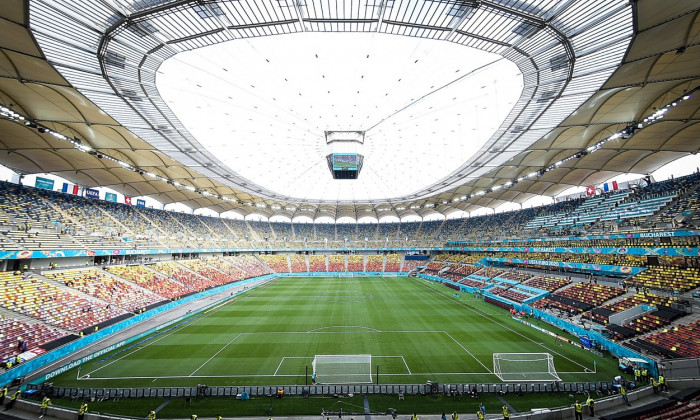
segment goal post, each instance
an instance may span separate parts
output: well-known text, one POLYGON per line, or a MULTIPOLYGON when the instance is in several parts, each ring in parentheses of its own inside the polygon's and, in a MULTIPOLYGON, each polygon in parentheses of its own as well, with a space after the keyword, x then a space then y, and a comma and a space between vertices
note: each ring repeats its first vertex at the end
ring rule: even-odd
POLYGON ((372 383, 372 374, 371 355, 367 354, 354 354, 350 355, 315 355, 312 365, 314 378, 317 383, 336 384, 372 383))
POLYGON ((554 365, 553 355, 547 353, 493 353, 493 372, 504 382, 515 381, 560 381, 554 365))

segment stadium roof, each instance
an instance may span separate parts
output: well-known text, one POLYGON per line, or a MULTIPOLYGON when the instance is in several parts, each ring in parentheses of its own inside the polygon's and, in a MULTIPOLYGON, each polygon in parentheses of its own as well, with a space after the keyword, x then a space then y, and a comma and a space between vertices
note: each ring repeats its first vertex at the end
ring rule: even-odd
POLYGON ((180 202, 192 207, 268 215, 345 217, 427 215, 523 201, 538 195, 555 195, 572 186, 597 184, 623 172, 648 173, 677 158, 699 151, 698 97, 677 102, 700 86, 700 8, 696 1, 557 0, 285 1, 88 0, 57 2, 11 0, 2 8, 0 103, 8 108, 0 122, 0 163, 22 173, 53 173, 86 187, 105 186, 132 196, 150 196, 164 203, 180 202), (338 129, 365 131, 367 163, 358 181, 333 181, 320 163, 325 156, 322 131, 338 129), (503 114, 457 115, 483 104, 474 87, 490 89, 503 99, 515 89, 514 101, 485 101, 503 114), (203 118, 213 117, 222 128, 211 141, 202 133, 213 126, 203 118), (492 131, 482 125, 476 137, 470 120, 499 122, 492 131), (225 143, 220 140, 227 127, 238 130, 225 143), (176 100, 173 90, 187 93, 187 103, 176 100), (379 65, 392 65, 389 76, 376 70, 379 65), (331 87, 339 93, 319 100, 331 87))

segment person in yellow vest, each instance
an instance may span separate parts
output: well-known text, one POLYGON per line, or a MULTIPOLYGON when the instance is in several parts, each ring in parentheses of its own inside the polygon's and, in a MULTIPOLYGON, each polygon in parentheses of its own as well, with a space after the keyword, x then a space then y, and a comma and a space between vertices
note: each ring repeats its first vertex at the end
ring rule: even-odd
POLYGON ((643 368, 641 372, 641 377, 642 375, 641 381, 644 383, 648 383, 649 381, 649 374, 647 368, 643 368))
POLYGON ((476 415, 477 413, 477 419, 479 420, 483 420, 485 419, 484 415, 481 410, 477 410, 476 415))
POLYGON ((80 407, 78 411, 78 420, 84 420, 85 413, 88 411, 88 406, 87 402, 83 402, 80 407))
POLYGON ((156 412, 152 410, 148 413, 147 418, 147 420, 155 420, 156 418, 156 412))
POLYGON ((640 382, 641 378, 641 371, 639 368, 635 366, 634 373, 635 382, 640 382))
POLYGON ((582 414, 583 407, 581 403, 577 400, 576 401, 574 405, 575 415, 575 420, 581 420, 583 419, 582 414))
POLYGON ((651 383, 653 390, 654 394, 658 394, 659 390, 657 379, 652 376, 651 379, 651 383))
POLYGON ((40 414, 39 418, 41 418, 45 415, 47 414, 48 407, 53 404, 48 396, 44 396, 41 402, 40 409, 40 414))
POLYGON ((6 411, 12 409, 16 401, 21 395, 21 392, 18 388, 17 391, 11 396, 10 400, 6 406, 5 407, 4 411, 6 411))
POLYGON ((417 413, 413 413, 412 418, 411 416, 411 420, 417 420, 419 419, 417 415, 415 414, 417 413))
POLYGON ((8 392, 8 389, 7 384, 0 389, 0 405, 3 405, 4 403, 5 398, 8 392))
POLYGON ((455 412, 454 411, 451 415, 451 419, 454 420, 459 420, 459 415, 455 412))
POLYGON ((625 403, 629 406, 631 406, 627 396, 627 391, 623 384, 621 387, 620 385, 620 393, 625 403))
POLYGON ((502 415, 503 413, 504 420, 509 420, 510 418, 510 416, 508 408, 506 405, 503 405, 502 410, 502 415))
POLYGON ((663 375, 659 375, 659 380, 658 378, 659 385, 659 389, 662 391, 667 391, 668 389, 667 384, 666 386, 665 378, 663 375))
POLYGON ((192 414, 191 416, 191 420, 197 420, 197 416, 198 417, 196 414, 192 414))
POLYGON ((215 419, 218 420, 223 420, 223 417, 219 414, 217 414, 215 419))
POLYGON ((586 401, 586 405, 588 406, 590 415, 592 417, 594 417, 594 407, 595 403, 592 397, 589 395, 586 401))

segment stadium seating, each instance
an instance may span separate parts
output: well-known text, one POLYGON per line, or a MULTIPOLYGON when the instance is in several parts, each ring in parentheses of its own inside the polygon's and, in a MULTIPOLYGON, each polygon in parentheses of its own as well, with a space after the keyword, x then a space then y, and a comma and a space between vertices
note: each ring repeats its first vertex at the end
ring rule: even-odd
MULTIPOLYGON (((159 210, 96 200, 3 182, 0 194, 0 243, 6 249, 99 249, 145 247, 152 248, 174 248, 186 243, 202 248, 242 247, 302 249, 312 247, 388 247, 439 246, 449 241, 506 239, 539 232, 565 234, 589 230, 607 232, 611 222, 641 230, 697 225, 700 218, 699 174, 694 174, 683 178, 651 184, 643 188, 613 192, 593 197, 569 200, 546 206, 471 218, 421 222, 336 224, 328 223, 294 223, 236 220, 159 210)), ((599 240, 585 243, 565 242, 569 246, 621 246, 630 245, 653 246, 659 244, 659 238, 631 238, 622 240, 599 240)), ((665 244, 698 245, 698 237, 668 239, 665 244)), ((550 242, 546 245, 563 245, 556 242, 550 242)), ((476 262, 473 258, 462 262, 476 262)))
POLYGON ((539 308, 557 308, 570 314, 580 314, 602 304, 606 301, 625 293, 624 289, 585 282, 581 282, 562 289, 545 298, 534 302, 533 306, 539 308))
POLYGON ((486 267, 476 273, 478 275, 484 277, 490 278, 494 278, 500 276, 505 273, 505 271, 497 268, 487 267, 486 267))
POLYGON ((420 266, 426 263, 424 262, 426 261, 412 260, 408 260, 404 259, 403 264, 401 267, 401 272, 405 273, 409 273, 413 271, 417 271, 420 266))
POLYGON ((489 291, 494 294, 516 302, 522 303, 527 299, 533 296, 528 294, 522 293, 517 291, 512 288, 507 289, 502 287, 497 286, 490 289, 489 291))
POLYGON ((286 255, 282 254, 276 254, 272 255, 261 255, 257 257, 273 271, 273 272, 278 273, 286 273, 290 272, 289 262, 286 255))
POLYGON ((569 279, 558 277, 553 277, 537 276, 533 278, 522 283, 523 285, 540 289, 545 291, 553 292, 571 283, 569 279))
POLYGON ((339 272, 346 271, 345 262, 345 255, 329 255, 328 258, 328 271, 339 272))
POLYGON ((106 272, 95 269, 78 269, 76 270, 71 270, 43 273, 46 278, 56 281, 81 292, 95 297, 101 300, 112 303, 128 311, 135 312, 151 304, 164 300, 163 296, 148 291, 133 284, 110 275, 106 272))
POLYGON ((18 345, 20 341, 26 343, 26 349, 31 350, 41 346, 47 343, 65 336, 67 333, 57 328, 51 327, 38 322, 31 322, 3 315, 0 318, 0 331, 3 331, 0 335, 0 360, 14 359, 15 356, 23 352, 18 345))
POLYGON ((366 266, 365 270, 368 272, 378 272, 383 270, 384 260, 384 255, 368 255, 367 258, 366 266))
POLYGON ((674 266, 657 266, 650 267, 646 270, 636 275, 626 282, 626 285, 636 287, 648 287, 653 289, 670 291, 682 293, 691 290, 700 286, 700 268, 685 268, 674 266))
POLYGON ((293 229, 291 223, 277 222, 275 223, 270 223, 273 234, 275 238, 278 243, 284 243, 293 241, 294 235, 293 229))
POLYGON ((17 274, 3 273, 0 276, 0 306, 23 315, 40 320, 50 325, 72 331, 79 331, 127 313, 123 309, 102 300, 87 297, 34 276, 24 278, 17 274))
POLYGON ((434 261, 428 263, 427 264, 423 271, 424 273, 434 275, 441 271, 447 267, 448 267, 448 264, 434 261))
POLYGON ((260 261, 254 256, 250 255, 240 255, 238 256, 233 256, 225 257, 228 261, 235 265, 245 273, 244 278, 249 278, 262 276, 271 273, 270 269, 268 268, 260 261))
POLYGON ((206 264, 213 267, 219 271, 227 275, 235 281, 238 281, 246 278, 246 273, 231 262, 231 260, 220 257, 207 257, 205 260, 206 264))
POLYGON ((347 258, 347 271, 353 272, 364 271, 364 255, 349 255, 347 258))
POLYGON ((309 267, 309 272, 323 272, 327 271, 326 258, 324 255, 309 255, 308 259, 309 267))
POLYGON ((391 253, 393 254, 386 254, 386 259, 385 264, 384 271, 391 272, 399 272, 401 263, 401 256, 398 254, 391 253))
POLYGON ((306 258, 306 255, 300 254, 291 254, 289 255, 291 267, 291 272, 297 273, 308 272, 308 266, 306 258))
POLYGON ((486 283, 477 279, 468 277, 465 277, 458 282, 466 286, 477 288, 483 288, 489 285, 486 284, 486 283))
MULTIPOLYGON (((700 396, 697 396, 688 400, 678 401, 674 395, 668 400, 661 402, 662 407, 658 408, 654 408, 647 412, 636 414, 639 420, 674 420, 679 419, 696 420, 700 420, 700 396)), ((659 405, 658 401, 655 405, 655 407, 659 405)))
POLYGON ((640 305, 657 306, 669 306, 678 299, 665 296, 643 293, 637 293, 621 300, 601 306, 602 311, 587 313, 583 317, 603 325, 607 325, 609 321, 609 315, 612 313, 617 313, 640 305))
POLYGON ((240 279, 235 276, 229 275, 214 267, 209 265, 210 259, 192 259, 188 260, 179 260, 178 263, 205 280, 198 280, 200 286, 211 287, 218 286, 234 282, 240 279))
POLYGON ((648 335, 642 338, 631 341, 626 343, 632 347, 665 357, 676 358, 688 357, 689 358, 696 358, 700 357, 700 346, 697 345, 700 340, 700 321, 696 321, 686 325, 681 324, 648 335))
MULTIPOLYGON (((165 275, 170 279, 184 285, 192 291, 200 291, 218 285, 210 279, 195 273, 195 272, 185 269, 182 265, 172 261, 167 262, 160 262, 149 265, 150 268, 165 275)), ((202 263, 198 261, 189 262, 192 263, 198 263, 200 269, 202 263)))
POLYGON ((498 278, 516 281, 519 282, 523 282, 532 277, 533 277, 533 275, 528 273, 520 272, 511 270, 500 274, 498 278))
POLYGON ((180 283, 169 279, 165 276, 157 273, 150 269, 142 266, 130 265, 118 265, 105 268, 108 272, 132 282, 153 292, 166 298, 171 299, 185 294, 193 290, 180 283))

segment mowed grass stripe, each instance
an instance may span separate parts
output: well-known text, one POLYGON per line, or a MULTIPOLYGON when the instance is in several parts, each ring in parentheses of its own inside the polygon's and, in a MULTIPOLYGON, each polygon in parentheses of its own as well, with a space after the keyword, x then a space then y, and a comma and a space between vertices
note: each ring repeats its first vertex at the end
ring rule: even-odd
MULTIPOLYGON (((282 278, 247 293, 168 336, 159 339, 109 365, 91 363, 83 366, 83 374, 91 371, 90 379, 128 377, 231 377, 219 384, 252 383, 265 384, 302 383, 306 365, 310 365, 315 354, 372 354, 382 373, 396 376, 397 381, 420 383, 426 378, 437 379, 434 375, 468 375, 481 374, 488 382, 497 380, 490 372, 493 352, 544 352, 551 348, 558 371, 583 372, 582 364, 591 359, 590 355, 572 347, 562 348, 554 342, 545 343, 545 348, 538 344, 551 338, 539 332, 511 321, 506 312, 499 318, 474 310, 471 305, 484 304, 469 296, 455 298, 443 286, 412 278, 282 278), (235 379, 260 376, 258 382, 235 379), (376 356, 394 356, 403 358, 400 363, 393 359, 376 356)), ((74 382, 75 375, 65 374, 56 381, 74 382)))

